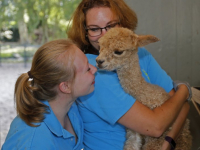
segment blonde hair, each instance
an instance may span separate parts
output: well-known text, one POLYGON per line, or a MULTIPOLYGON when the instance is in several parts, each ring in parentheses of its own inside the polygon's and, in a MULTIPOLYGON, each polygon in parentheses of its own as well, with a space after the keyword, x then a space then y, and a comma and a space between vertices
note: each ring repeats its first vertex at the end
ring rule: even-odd
POLYGON ((56 85, 64 81, 73 81, 75 76, 75 68, 73 64, 74 58, 73 48, 71 47, 75 44, 69 40, 60 39, 62 40, 57 40, 49 42, 40 47, 35 54, 32 62, 32 66, 30 72, 22 74, 17 80, 15 86, 15 98, 17 113, 23 121, 24 120, 29 126, 38 126, 33 123, 38 123, 44 120, 44 113, 48 113, 48 107, 40 101, 48 100, 49 101, 53 99, 58 95, 55 89, 56 85), (33 79, 31 80, 29 79, 30 75, 33 79))
MULTIPOLYGON (((82 1, 78 6, 73 15, 71 21, 72 19, 72 24, 71 29, 68 25, 68 32, 67 30, 68 37, 77 42, 77 46, 78 45, 80 49, 85 50, 86 47, 90 46, 90 44, 86 36, 86 32, 85 28, 86 22, 86 14, 89 9, 96 7, 109 7, 115 15, 119 18, 120 24, 123 27, 127 28, 131 30, 135 30, 137 26, 137 22, 138 22, 136 14, 123 0, 82 0, 82 1)), ((92 53, 91 51, 88 53, 92 53)))

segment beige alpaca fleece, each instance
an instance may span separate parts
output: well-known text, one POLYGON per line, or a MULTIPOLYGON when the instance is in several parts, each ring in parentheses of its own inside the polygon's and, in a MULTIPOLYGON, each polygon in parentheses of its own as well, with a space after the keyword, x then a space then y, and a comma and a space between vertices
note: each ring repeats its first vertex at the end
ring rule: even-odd
MULTIPOLYGON (((104 69, 109 71, 116 70, 121 84, 125 91, 134 97, 142 103, 152 109, 159 106, 165 102, 169 97, 168 93, 166 93, 164 89, 158 86, 151 84, 147 83, 142 76, 140 69, 139 63, 139 59, 137 54, 138 50, 138 47, 144 46, 150 43, 158 41, 159 40, 155 36, 147 35, 140 36, 135 34, 134 32, 128 29, 119 27, 121 28, 114 28, 109 30, 104 36, 99 39, 100 53, 96 60, 98 68, 104 69)), ((146 136, 142 136, 139 134, 127 128, 127 140, 124 147, 124 150, 160 150, 163 142, 164 142, 164 138, 171 128, 171 126, 162 136, 158 138, 146 136), (142 144, 142 140, 146 141, 142 144)), ((176 146, 176 150, 190 150, 192 143, 192 137, 189 130, 189 121, 188 118, 183 129, 176 141, 177 145, 176 146)))

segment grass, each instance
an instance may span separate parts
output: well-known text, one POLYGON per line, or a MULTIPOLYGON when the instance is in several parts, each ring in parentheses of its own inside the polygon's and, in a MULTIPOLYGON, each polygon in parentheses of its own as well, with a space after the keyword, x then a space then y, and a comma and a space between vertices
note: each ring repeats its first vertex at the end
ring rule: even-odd
POLYGON ((7 63, 11 63, 16 62, 14 63, 23 62, 30 62, 32 61, 32 57, 33 57, 37 49, 37 47, 28 47, 26 48, 22 47, 18 48, 14 47, 15 48, 7 47, 5 48, 7 49, 1 49, 0 54, 0 61, 3 62, 7 63))
POLYGON ((8 58, 13 57, 13 54, 11 53, 1 53, 0 57, 3 58, 8 58))

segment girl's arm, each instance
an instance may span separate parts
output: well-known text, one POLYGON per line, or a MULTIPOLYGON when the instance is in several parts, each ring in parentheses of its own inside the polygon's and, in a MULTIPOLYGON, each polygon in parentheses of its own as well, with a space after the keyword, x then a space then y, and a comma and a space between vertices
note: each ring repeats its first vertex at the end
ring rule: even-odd
POLYGON ((132 106, 117 122, 121 124, 128 128, 138 132, 142 134, 157 137, 161 136, 164 131, 173 123, 179 114, 189 94, 189 92, 187 86, 183 84, 181 84, 178 89, 176 93, 168 100, 162 105, 159 107, 157 107, 152 110, 138 101, 135 102, 132 106))

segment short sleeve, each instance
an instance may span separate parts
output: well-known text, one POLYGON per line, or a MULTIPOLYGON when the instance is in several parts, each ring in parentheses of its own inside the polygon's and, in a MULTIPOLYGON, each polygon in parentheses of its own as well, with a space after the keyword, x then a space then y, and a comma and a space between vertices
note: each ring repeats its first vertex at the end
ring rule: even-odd
POLYGON ((144 48, 139 48, 139 52, 138 52, 140 63, 141 70, 143 71, 142 68, 146 71, 145 73, 147 74, 150 81, 150 83, 158 85, 165 89, 166 92, 170 92, 172 90, 173 86, 173 82, 171 78, 161 67, 157 62, 153 56, 144 48))

